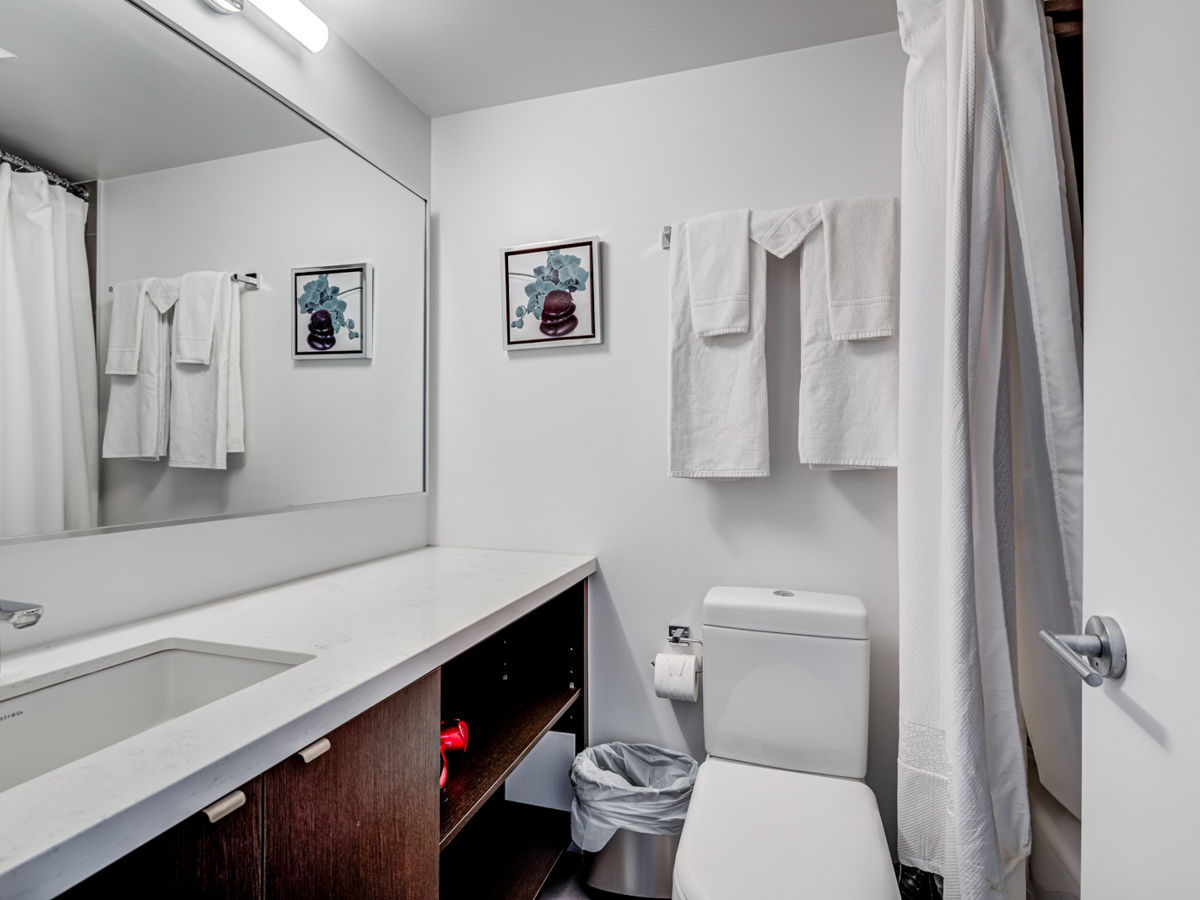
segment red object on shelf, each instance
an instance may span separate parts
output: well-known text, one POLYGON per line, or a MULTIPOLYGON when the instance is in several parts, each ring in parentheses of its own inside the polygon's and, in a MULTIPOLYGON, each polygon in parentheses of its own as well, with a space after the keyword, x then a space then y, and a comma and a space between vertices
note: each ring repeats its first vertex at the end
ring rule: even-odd
POLYGON ((441 722, 440 741, 441 769, 440 768, 439 787, 444 790, 448 781, 449 775, 446 751, 458 752, 465 751, 468 741, 468 727, 464 721, 457 719, 452 719, 441 722))
POLYGON ((465 751, 468 743, 468 727, 464 720, 453 719, 443 722, 440 734, 440 745, 443 751, 465 751))

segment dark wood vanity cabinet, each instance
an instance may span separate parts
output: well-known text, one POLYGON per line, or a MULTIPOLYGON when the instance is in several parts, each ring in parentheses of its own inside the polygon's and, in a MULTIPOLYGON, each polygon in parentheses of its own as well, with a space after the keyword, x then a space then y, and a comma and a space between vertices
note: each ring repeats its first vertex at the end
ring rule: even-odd
POLYGON ((59 896, 71 900, 162 900, 167 897, 182 900, 259 900, 262 896, 262 840, 263 832, 261 776, 239 788, 246 796, 246 804, 214 823, 202 813, 195 814, 59 896))
POLYGON ((293 755, 242 787, 247 803, 213 824, 200 811, 60 896, 74 900, 161 900, 326 900, 332 898, 416 900, 502 898, 533 900, 570 839, 568 813, 508 802, 502 789, 506 778, 549 730, 573 734, 576 752, 586 744, 586 630, 587 584, 585 580, 328 734, 329 748, 309 761, 293 755), (466 720, 470 730, 468 752, 450 755, 450 780, 444 793, 438 788, 440 721, 452 717, 466 720))
POLYGON ((326 900, 335 896, 366 900, 433 900, 438 896, 437 871, 440 669, 384 701, 329 734, 330 749, 310 762, 294 756, 265 773, 263 790, 265 819, 265 895, 268 900, 326 900))

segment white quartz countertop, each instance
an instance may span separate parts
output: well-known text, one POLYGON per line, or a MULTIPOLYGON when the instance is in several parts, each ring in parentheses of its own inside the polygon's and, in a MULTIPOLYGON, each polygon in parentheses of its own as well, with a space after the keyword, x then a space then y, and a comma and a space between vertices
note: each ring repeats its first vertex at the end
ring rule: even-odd
POLYGON ((107 748, 0 793, 0 900, 50 898, 239 786, 539 606, 596 570, 596 559, 587 556, 429 547, 281 585, 4 658, 0 688, 162 640, 202 641, 311 655, 311 660, 107 748))

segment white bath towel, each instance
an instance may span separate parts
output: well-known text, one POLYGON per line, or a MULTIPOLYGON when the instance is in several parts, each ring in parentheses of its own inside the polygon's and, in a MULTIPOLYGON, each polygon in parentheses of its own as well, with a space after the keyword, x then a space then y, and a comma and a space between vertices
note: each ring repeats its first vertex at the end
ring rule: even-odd
POLYGON ((821 201, 826 261, 829 327, 834 340, 860 340, 890 337, 896 335, 899 269, 898 202, 893 196, 843 198, 821 201))
POLYGON ((673 477, 733 478, 769 475, 768 424, 765 349, 765 250, 782 259, 803 245, 801 288, 802 321, 798 443, 799 459, 815 468, 879 468, 897 465, 898 346, 895 334, 898 226, 896 198, 868 196, 776 210, 716 214, 673 226, 671 253, 671 329, 669 475, 673 477), (700 283, 706 299, 735 297, 740 278, 718 272, 721 258, 735 274, 744 255, 748 263, 746 331, 736 331, 736 304, 696 303, 695 293, 700 283), (827 254, 832 243, 839 266, 837 273, 828 273, 827 254), (826 238, 827 216, 835 222, 837 240, 826 238), (697 250, 697 226, 703 243, 697 250))
MULTIPOLYGON (((892 247, 891 264, 895 266, 895 198, 865 198, 866 202, 836 200, 786 209, 752 212, 751 234, 754 241, 780 259, 801 247, 801 380, 799 392, 798 450, 801 461, 813 467, 837 469, 895 467, 897 448, 898 344, 895 337, 866 340, 842 340, 833 335, 833 298, 853 295, 864 280, 846 264, 836 276, 829 275, 827 264, 826 214, 840 215, 844 233, 851 223, 865 235, 887 235, 872 243, 892 247)), ((844 261, 854 255, 844 245, 856 242, 852 234, 844 234, 839 253, 844 261)), ((864 263, 877 271, 873 278, 882 284, 880 257, 864 263)))
POLYGON ((692 326, 696 335, 706 337, 728 334, 745 334, 750 326, 751 311, 750 210, 742 209, 713 214, 692 220, 688 224, 689 233, 686 248, 692 326))
POLYGON ((865 340, 839 340, 832 332, 827 291, 827 241, 822 240, 825 224, 820 224, 801 248, 801 375, 799 392, 798 451, 801 462, 816 468, 879 468, 896 466, 898 447, 899 348, 897 336, 865 340))
POLYGON ((240 360, 241 292, 228 272, 197 272, 183 276, 175 319, 175 357, 172 364, 170 467, 226 469, 228 452, 244 452, 242 390, 240 360))
MULTIPOLYGON (((669 476, 701 478, 766 477, 769 473, 768 418, 765 355, 765 251, 750 242, 748 232, 735 232, 725 251, 728 258, 747 260, 746 302, 743 331, 733 330, 735 304, 725 308, 729 330, 702 337, 694 317, 696 309, 692 301, 693 282, 689 266, 692 221, 673 226, 670 263, 669 476)), ((704 224, 705 240, 712 240, 711 221, 704 224)), ((712 305, 702 308, 701 317, 712 311, 712 305)), ((708 319, 705 329, 716 323, 708 319)))
POLYGON ((170 383, 170 335, 168 313, 179 297, 180 279, 149 278, 118 283, 114 288, 108 351, 105 371, 111 379, 102 454, 106 458, 130 458, 155 461, 167 452, 169 429, 170 383))

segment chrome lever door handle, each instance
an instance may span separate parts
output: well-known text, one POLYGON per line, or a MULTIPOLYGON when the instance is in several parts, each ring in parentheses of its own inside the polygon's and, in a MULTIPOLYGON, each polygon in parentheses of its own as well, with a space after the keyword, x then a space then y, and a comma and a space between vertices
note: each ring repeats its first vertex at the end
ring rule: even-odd
POLYGON ((1123 633, 1115 620, 1109 617, 1093 616, 1088 620, 1083 635, 1063 634, 1054 634, 1046 630, 1040 631, 1039 636, 1087 685, 1094 687, 1100 686, 1105 678, 1121 678, 1125 672, 1127 656, 1123 633), (1082 659, 1081 655, 1088 658, 1088 663, 1082 659))

